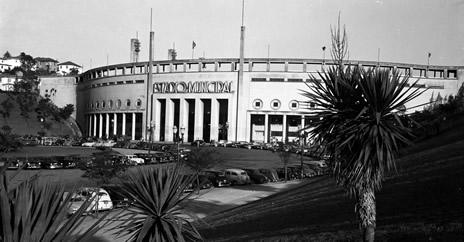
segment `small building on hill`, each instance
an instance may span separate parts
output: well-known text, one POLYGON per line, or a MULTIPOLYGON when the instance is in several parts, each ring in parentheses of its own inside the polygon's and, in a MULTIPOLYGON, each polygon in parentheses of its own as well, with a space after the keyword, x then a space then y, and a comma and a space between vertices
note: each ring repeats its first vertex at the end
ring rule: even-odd
POLYGON ((15 75, 6 73, 1 73, 0 76, 0 90, 3 91, 12 91, 13 89, 13 85, 16 81, 19 78, 15 75))
POLYGON ((74 72, 72 71, 75 70, 78 72, 74 74, 78 74, 82 72, 82 67, 70 61, 66 61, 68 62, 65 62, 58 64, 58 72, 59 74, 68 75, 74 72))
POLYGON ((16 67, 20 67, 21 65, 21 61, 19 56, 15 57, 4 58, 0 57, 0 67, 2 70, 3 71, 7 71, 12 69, 16 67))
POLYGON ((38 57, 33 59, 36 61, 36 70, 41 70, 49 72, 47 73, 57 72, 58 70, 58 61, 51 58, 45 57, 38 57))

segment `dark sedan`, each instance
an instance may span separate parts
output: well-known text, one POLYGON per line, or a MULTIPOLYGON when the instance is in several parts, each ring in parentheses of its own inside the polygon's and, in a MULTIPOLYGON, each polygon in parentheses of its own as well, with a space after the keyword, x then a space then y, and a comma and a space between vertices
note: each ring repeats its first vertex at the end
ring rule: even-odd
POLYGON ((216 187, 230 186, 231 184, 227 179, 222 171, 205 171, 204 174, 211 183, 216 187))
POLYGON ((269 180, 266 175, 265 175, 261 173, 256 169, 242 169, 245 170, 253 183, 260 184, 267 183, 269 180))

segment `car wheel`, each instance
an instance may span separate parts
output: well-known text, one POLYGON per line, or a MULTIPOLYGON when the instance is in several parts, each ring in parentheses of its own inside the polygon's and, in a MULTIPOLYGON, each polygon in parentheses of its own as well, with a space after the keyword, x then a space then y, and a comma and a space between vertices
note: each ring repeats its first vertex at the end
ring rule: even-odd
POLYGON ((237 181, 232 181, 231 185, 234 186, 236 186, 238 184, 237 181))

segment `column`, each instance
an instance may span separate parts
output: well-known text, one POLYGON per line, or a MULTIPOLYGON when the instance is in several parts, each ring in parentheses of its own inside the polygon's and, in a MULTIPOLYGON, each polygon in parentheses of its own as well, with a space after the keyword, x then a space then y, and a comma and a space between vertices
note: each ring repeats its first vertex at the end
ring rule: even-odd
POLYGON ((88 120, 88 131, 87 129, 88 133, 88 136, 92 136, 92 123, 93 119, 92 121, 93 116, 94 115, 90 114, 88 116, 87 114, 88 120))
POLYGON ((196 98, 195 101, 195 121, 194 140, 203 138, 203 124, 204 110, 204 106, 202 101, 200 98, 196 98))
POLYGON ((157 110, 161 110, 160 106, 160 102, 156 99, 154 100, 153 101, 152 110, 153 116, 152 116, 154 123, 155 121, 155 126, 153 130, 154 133, 153 133, 152 137, 154 141, 156 140, 160 140, 159 134, 160 126, 161 122, 160 115, 157 110))
POLYGON ((103 114, 99 114, 99 132, 98 136, 100 139, 103 135, 103 114))
POLYGON ((109 127, 110 129, 110 117, 109 113, 104 114, 106 115, 106 123, 105 132, 107 137, 109 138, 110 136, 109 127))
POLYGON ((113 134, 116 135, 117 135, 117 113, 113 113, 113 134))
POLYGON ((123 136, 126 135, 126 113, 122 113, 122 134, 123 136))
POLYGON ((264 129, 264 142, 267 143, 269 142, 269 122, 268 118, 269 120, 268 114, 263 115, 265 116, 264 129))
POLYGON ((174 135, 173 131, 174 123, 174 104, 172 100, 170 99, 166 99, 166 112, 165 117, 166 115, 165 132, 165 140, 168 141, 174 141, 174 135))
POLYGON ((284 114, 283 116, 283 120, 282 135, 282 142, 287 143, 288 139, 287 134, 287 128, 288 130, 287 123, 287 115, 284 114))
POLYGON ((251 113, 247 112, 246 113, 246 124, 245 122, 246 132, 245 141, 250 142, 251 140, 251 127, 252 129, 251 120, 251 113))
POLYGON ((136 123, 136 114, 134 111, 132 114, 132 126, 131 128, 132 138, 130 139, 135 140, 136 123))
POLYGON ((97 136, 97 131, 96 133, 97 127, 97 114, 93 114, 94 117, 93 122, 93 136, 97 136))
POLYGON ((185 98, 180 98, 180 102, 179 103, 180 107, 179 122, 179 135, 181 139, 182 137, 182 135, 180 129, 182 127, 185 127, 183 139, 184 137, 184 143, 187 139, 188 141, 188 111, 187 104, 185 98))
MULTIPOLYGON (((217 99, 216 98, 212 98, 214 99, 211 99, 211 119, 210 134, 210 138, 217 141, 219 132, 219 103, 217 99)), ((208 141, 204 140, 207 142, 210 142, 208 141)))
POLYGON ((234 94, 234 97, 228 99, 228 117, 229 127, 227 130, 227 139, 232 141, 236 139, 236 134, 235 129, 237 128, 236 126, 236 122, 237 116, 236 109, 238 104, 236 100, 237 100, 237 98, 234 94))

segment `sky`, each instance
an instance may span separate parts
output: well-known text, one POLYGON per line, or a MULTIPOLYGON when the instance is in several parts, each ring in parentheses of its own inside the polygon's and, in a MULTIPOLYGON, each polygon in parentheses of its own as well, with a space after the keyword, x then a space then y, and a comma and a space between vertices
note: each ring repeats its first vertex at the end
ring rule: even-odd
MULTIPOLYGON (((239 58, 240 28, 242 24, 242 0, 76 0, 0 0, 0 56, 7 51, 14 56, 24 52, 34 57, 50 57, 60 62, 71 61, 82 66, 86 70, 100 66, 130 62, 130 39, 138 36, 141 43, 140 61, 147 61, 149 54, 150 13, 152 12, 152 29, 155 33, 154 60, 167 60, 168 49, 176 47, 177 59, 205 58, 239 58), (192 40, 197 44, 192 54, 192 40)), ((325 57, 330 59, 331 29, 336 26, 339 14, 348 36, 349 60, 395 62, 412 64, 437 65, 464 66, 464 0, 245 0, 243 24, 246 28, 245 37, 245 58, 299 58, 322 59, 324 54, 321 47, 327 46, 325 57)))

